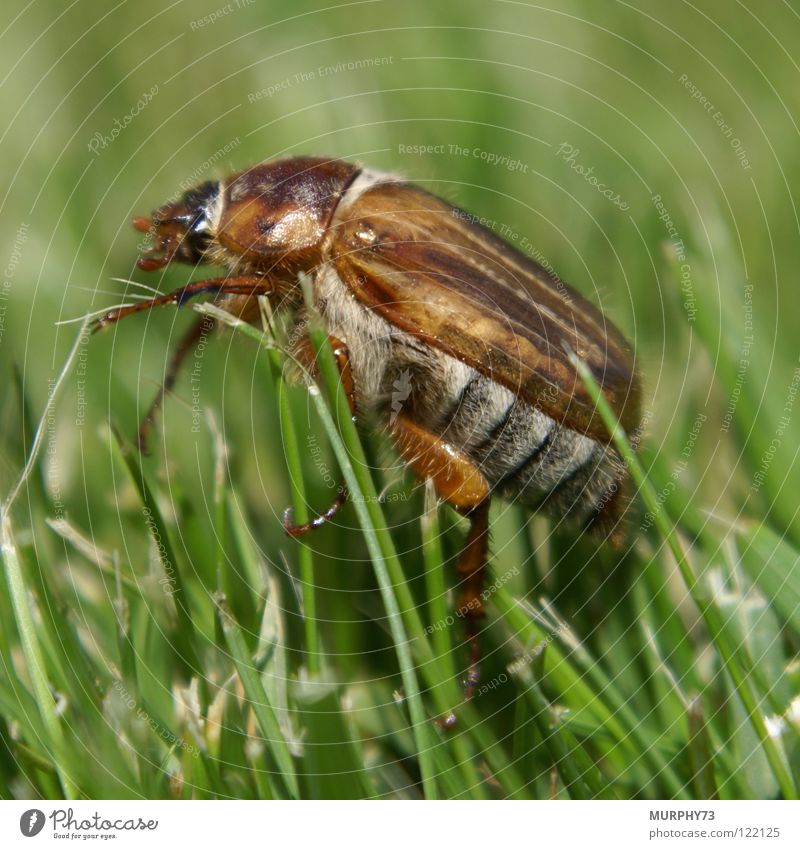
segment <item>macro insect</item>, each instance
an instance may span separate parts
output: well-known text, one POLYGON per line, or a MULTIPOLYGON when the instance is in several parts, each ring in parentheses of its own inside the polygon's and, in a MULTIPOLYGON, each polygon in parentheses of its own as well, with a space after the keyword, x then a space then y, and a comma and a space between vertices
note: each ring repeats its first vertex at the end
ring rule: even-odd
MULTIPOLYGON (((174 292, 106 312, 97 321, 98 328, 159 305, 182 305, 195 296, 213 295, 220 307, 249 322, 261 322, 258 297, 265 296, 275 308, 289 310, 298 329, 304 327, 305 305, 298 277, 303 272, 313 280, 313 300, 326 328, 356 418, 375 418, 386 426, 400 456, 421 478, 430 479, 438 496, 469 519, 469 531, 457 564, 460 593, 457 603, 471 650, 465 686, 469 696, 478 680, 479 624, 485 614, 482 587, 488 552, 489 502, 494 493, 614 538, 629 498, 626 471, 568 354, 571 349, 588 365, 625 431, 635 440, 640 412, 640 389, 632 351, 621 334, 592 303, 460 209, 403 179, 338 159, 295 157, 265 162, 219 181, 205 182, 145 218, 134 218, 134 227, 152 236, 153 249, 138 260, 138 268, 149 272, 175 262, 224 266, 227 275, 190 283, 174 292), (393 395, 398 379, 404 387, 402 404, 393 395)), ((141 426, 144 438, 184 356, 209 325, 207 315, 197 321, 177 347, 163 387, 141 426)), ((295 355, 307 363, 311 348, 301 332, 295 355)), ((286 530, 297 535, 320 521, 286 530)), ((323 516, 333 515, 338 501, 323 516)))

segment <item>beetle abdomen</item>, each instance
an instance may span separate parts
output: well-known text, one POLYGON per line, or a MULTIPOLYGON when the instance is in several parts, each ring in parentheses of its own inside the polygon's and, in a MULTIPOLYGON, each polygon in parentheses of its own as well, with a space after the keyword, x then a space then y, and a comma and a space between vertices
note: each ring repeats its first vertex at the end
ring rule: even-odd
POLYGON ((318 304, 330 334, 345 341, 348 349, 360 413, 374 413, 388 423, 401 412, 472 457, 495 492, 532 508, 541 508, 582 522, 591 520, 593 512, 623 472, 614 450, 550 417, 539 409, 514 395, 509 389, 448 354, 425 345, 359 303, 330 264, 319 270, 315 283, 318 304))
POLYGON ((539 507, 583 521, 590 520, 597 505, 622 474, 622 465, 612 449, 554 420, 537 408, 516 397, 511 391, 472 368, 446 355, 439 354, 439 367, 425 370, 411 408, 420 409, 422 419, 447 441, 465 452, 473 459, 496 492, 530 507, 539 507))

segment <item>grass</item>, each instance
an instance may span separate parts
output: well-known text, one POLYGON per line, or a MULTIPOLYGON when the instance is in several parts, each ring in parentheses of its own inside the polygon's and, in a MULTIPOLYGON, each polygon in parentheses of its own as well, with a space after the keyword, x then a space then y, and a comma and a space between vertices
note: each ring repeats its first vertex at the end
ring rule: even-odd
POLYGON ((777 44, 798 26, 790 10, 741 10, 721 23, 678 5, 654 18, 623 4, 575 3, 557 11, 505 2, 478 5, 440 4, 410 20, 402 9, 369 2, 338 10, 301 3, 291 21, 267 3, 192 30, 188 9, 146 3, 118 9, 89 29, 81 9, 67 10, 57 26, 35 5, 20 15, 1 61, 14 86, 0 86, 8 126, 0 147, 20 168, 10 175, 3 207, 10 305, 0 324, 0 485, 3 580, 0 591, 0 793, 4 798, 796 798, 800 785, 800 554, 796 320, 797 219, 788 187, 800 180, 800 152, 791 118, 800 108, 796 71, 777 44), (53 323, 122 299, 112 277, 133 277, 166 291, 186 281, 186 269, 149 277, 130 271, 136 252, 128 223, 195 173, 205 178, 271 155, 325 151, 407 173, 514 235, 604 308, 635 342, 645 389, 645 431, 638 456, 614 430, 636 485, 628 545, 620 551, 498 499, 494 504, 481 687, 465 705, 459 681, 468 663, 460 623, 453 615, 454 562, 466 533, 465 522, 402 469, 380 429, 352 423, 332 356, 315 330, 320 377, 291 381, 281 317, 267 316, 266 330, 238 325, 218 331, 196 350, 166 407, 149 456, 141 456, 130 441, 188 311, 163 310, 89 339, 53 323), (283 535, 281 516, 289 505, 300 523, 329 504, 342 473, 352 497, 332 524, 297 541, 283 535), (623 214, 555 152, 565 140, 631 207, 623 214), (753 169, 742 169, 725 135, 679 78, 683 75, 702 91, 746 145, 753 169), (155 82, 159 93, 106 149, 86 153, 93 131, 108 131, 155 82), (530 166, 523 173, 447 152, 449 144, 506 155, 530 166), (321 76, 318 67, 380 54, 393 62, 321 76), (400 144, 444 144, 444 154, 410 155, 400 144), (246 96, 288 77, 291 87, 250 102, 246 96), (436 723, 453 710, 458 722, 448 731, 436 723), (292 74, 312 69, 316 78, 299 84, 292 74))
MULTIPOLYGON (((528 557, 516 563, 496 556, 489 588, 491 654, 475 701, 462 704, 457 673, 466 664, 458 624, 445 602, 446 544, 454 550, 463 532, 457 523, 442 533, 438 508, 431 502, 419 520, 426 599, 420 603, 397 553, 377 487, 322 330, 311 329, 323 386, 307 379, 308 396, 345 478, 384 608, 372 615, 372 627, 387 631, 395 658, 385 660, 386 680, 346 681, 339 671, 326 624, 315 617, 314 554, 303 542, 296 542, 301 628, 292 630, 280 587, 253 544, 256 535, 239 510, 235 483, 225 471, 226 446, 210 422, 216 453, 213 494, 214 557, 201 528, 161 509, 172 500, 120 434, 107 432, 107 449, 133 488, 127 511, 145 514, 154 549, 147 575, 99 553, 69 524, 52 525, 75 558, 95 560, 97 576, 115 601, 108 657, 90 653, 37 563, 35 540, 22 544, 11 523, 12 503, 3 508, 3 550, 10 605, 31 686, 24 700, 10 688, 2 696, 17 728, 7 743, 37 793, 72 796, 108 796, 108 780, 93 784, 83 740, 98 733, 106 763, 115 765, 113 795, 234 796, 281 798, 406 796, 432 798, 530 797, 560 795, 569 798, 738 798, 750 795, 796 797, 798 725, 782 679, 792 675, 792 663, 766 595, 796 594, 797 551, 784 539, 760 539, 764 572, 781 584, 748 584, 742 558, 753 532, 745 523, 726 544, 707 530, 691 543, 658 501, 658 478, 647 475, 582 364, 576 360, 638 488, 656 532, 648 549, 641 540, 626 556, 641 574, 631 588, 629 614, 643 637, 636 648, 616 644, 606 658, 581 639, 552 600, 523 598, 507 589, 503 576, 529 569, 540 554, 524 515, 513 535, 528 540, 528 557), (676 567, 703 625, 651 586, 655 567, 667 575, 676 567), (447 730, 433 722, 455 711, 457 726, 447 730), (629 705, 629 695, 652 706, 644 714, 629 705), (767 652, 779 671, 777 680, 764 669, 767 652), (205 560, 214 566, 204 578, 193 565, 205 560), (26 700, 36 711, 20 711, 26 700)), ((265 333, 234 320, 235 331, 266 352, 280 406, 294 493, 307 490, 297 437, 304 427, 290 406, 278 331, 265 333)), ((42 420, 20 491, 45 500, 32 475, 42 461, 49 412, 42 420)), ((85 337, 82 329, 53 394, 53 404, 85 337)), ((704 526, 707 520, 698 514, 689 525, 704 526)), ((225 314, 204 306, 219 321, 225 314)))

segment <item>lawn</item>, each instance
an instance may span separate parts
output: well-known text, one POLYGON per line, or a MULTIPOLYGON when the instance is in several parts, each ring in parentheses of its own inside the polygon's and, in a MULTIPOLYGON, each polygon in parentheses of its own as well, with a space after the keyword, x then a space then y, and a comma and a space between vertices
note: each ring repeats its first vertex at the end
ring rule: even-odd
POLYGON ((800 795, 800 419, 800 297, 797 290, 800 73, 790 48, 800 37, 800 17, 791 4, 526 3, 509 0, 398 4, 374 0, 337 4, 249 2, 63 6, 49 2, 5 6, 0 38, 3 169, 0 298, 0 483, 3 579, 0 586, 0 792, 1 798, 451 798, 774 799, 800 795), (162 412, 147 456, 134 446, 137 424, 162 379, 170 351, 196 315, 190 305, 153 311, 90 335, 80 317, 146 293, 139 283, 165 292, 210 273, 183 265, 148 274, 135 268, 142 241, 129 222, 192 186, 269 158, 300 153, 332 155, 399 172, 456 203, 594 301, 632 341, 643 386, 643 435, 637 455, 617 432, 636 485, 626 543, 617 550, 560 522, 495 498, 481 684, 468 704, 460 683, 469 659, 455 610, 455 564, 467 523, 404 468, 376 423, 352 424, 331 353, 320 343, 322 369, 315 383, 289 368, 285 327, 224 326, 195 347, 162 412), (300 522, 328 507, 342 473, 352 498, 332 523, 298 540, 283 534, 285 508, 300 522))

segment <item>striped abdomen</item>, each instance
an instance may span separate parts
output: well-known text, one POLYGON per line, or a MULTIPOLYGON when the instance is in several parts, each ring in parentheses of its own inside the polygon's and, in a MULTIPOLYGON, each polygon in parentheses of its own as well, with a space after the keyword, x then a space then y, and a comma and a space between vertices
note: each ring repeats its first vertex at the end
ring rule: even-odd
POLYGON ((623 471, 619 458, 613 449, 556 421, 476 370, 447 356, 439 356, 438 368, 423 371, 425 383, 417 390, 414 406, 425 424, 474 459, 495 492, 532 508, 543 508, 582 522, 590 522, 621 478, 623 471))

